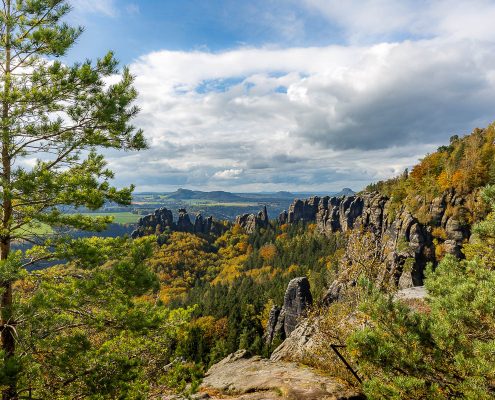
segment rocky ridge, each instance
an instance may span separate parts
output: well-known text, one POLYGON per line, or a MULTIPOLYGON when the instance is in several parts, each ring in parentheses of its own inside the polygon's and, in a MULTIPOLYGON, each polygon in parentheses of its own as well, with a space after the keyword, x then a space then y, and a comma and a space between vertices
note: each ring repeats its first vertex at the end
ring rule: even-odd
POLYGON ((433 200, 428 206, 428 213, 431 221, 427 224, 422 223, 402 205, 398 208, 393 206, 389 198, 378 193, 366 193, 359 195, 335 197, 312 197, 304 200, 298 199, 294 200, 289 209, 280 214, 278 219, 281 224, 308 223, 315 223, 321 233, 344 232, 354 228, 362 228, 376 234, 386 246, 388 257, 387 262, 402 274, 398 282, 402 287, 422 285, 425 266, 429 262, 435 263, 435 242, 442 247, 443 253, 462 256, 461 249, 462 245, 470 236, 470 230, 468 225, 463 223, 448 211, 455 208, 463 210, 465 199, 457 195, 452 191, 447 191, 441 196, 433 200), (412 271, 405 271, 403 267, 407 259, 414 260, 412 271), (434 228, 439 228, 440 237, 434 238, 434 228))
POLYGON ((211 217, 204 218, 201 214, 197 214, 193 224, 185 208, 179 209, 177 222, 174 222, 173 213, 168 208, 162 207, 147 215, 140 218, 137 224, 137 228, 132 232, 131 237, 136 238, 149 234, 159 234, 165 232, 166 230, 199 234, 221 234, 225 229, 224 225, 216 221, 211 217))

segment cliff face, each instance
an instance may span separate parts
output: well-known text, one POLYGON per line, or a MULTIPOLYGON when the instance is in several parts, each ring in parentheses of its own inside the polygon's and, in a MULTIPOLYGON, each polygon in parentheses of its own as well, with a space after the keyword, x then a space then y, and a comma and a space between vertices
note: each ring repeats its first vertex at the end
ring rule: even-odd
POLYGON ((303 200, 296 199, 287 212, 282 213, 279 217, 279 222, 291 224, 300 222, 315 223, 319 231, 323 233, 336 232, 345 232, 354 228, 361 228, 372 232, 378 236, 387 249, 388 258, 387 262, 402 273, 406 259, 414 259, 412 272, 404 273, 399 282, 404 286, 412 285, 417 286, 422 285, 425 266, 429 262, 435 262, 435 246, 440 247, 443 253, 462 256, 461 249, 463 242, 470 238, 470 230, 468 225, 463 223, 447 210, 455 208, 462 209, 465 200, 450 191, 435 199, 428 205, 430 222, 426 224, 422 223, 403 206, 398 208, 392 206, 390 199, 378 193, 368 193, 361 195, 334 197, 313 197, 303 200))

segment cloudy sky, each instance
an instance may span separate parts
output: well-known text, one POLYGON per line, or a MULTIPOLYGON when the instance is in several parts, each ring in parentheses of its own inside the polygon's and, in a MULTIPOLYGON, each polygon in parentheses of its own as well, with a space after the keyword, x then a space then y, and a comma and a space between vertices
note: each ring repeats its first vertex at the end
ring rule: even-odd
POLYGON ((142 111, 135 124, 144 129, 150 144, 150 150, 137 153, 110 153, 108 158, 117 175, 117 185, 135 183, 138 191, 174 190, 180 187, 208 190, 219 189, 234 191, 334 191, 346 186, 358 190, 370 182, 393 176, 413 164, 424 154, 447 142, 452 134, 467 134, 476 126, 484 127, 495 119, 495 1, 477 0, 401 0, 74 0, 71 22, 85 25, 86 31, 66 62, 99 57, 112 48, 120 60, 131 67, 140 94, 138 103, 142 111))

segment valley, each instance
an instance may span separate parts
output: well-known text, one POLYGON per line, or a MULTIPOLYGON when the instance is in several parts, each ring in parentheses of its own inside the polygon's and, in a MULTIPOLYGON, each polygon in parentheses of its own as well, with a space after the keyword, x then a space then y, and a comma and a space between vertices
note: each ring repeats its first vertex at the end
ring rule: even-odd
POLYGON ((1 0, 0 13, 0 400, 495 400, 495 29, 495 2, 482 0, 364 1, 199 0, 161 1, 113 0, 1 0))
MULTIPOLYGON (((158 208, 165 207, 170 210, 176 215, 179 209, 186 209, 191 216, 198 214, 205 216, 211 216, 219 221, 224 220, 233 222, 238 215, 254 213, 259 211, 262 207, 266 206, 270 216, 276 218, 283 210, 287 210, 296 197, 307 197, 318 194, 281 192, 269 193, 242 193, 193 191, 185 189, 179 189, 175 192, 154 192, 134 193, 132 203, 128 206, 124 207, 111 204, 106 204, 96 212, 89 212, 89 210, 70 210, 69 212, 81 212, 85 215, 92 216, 109 216, 114 218, 113 223, 126 226, 135 225, 142 216, 153 213, 158 208)), ((336 196, 351 195, 355 192, 350 189, 346 188, 339 192, 330 192, 325 194, 336 196)))

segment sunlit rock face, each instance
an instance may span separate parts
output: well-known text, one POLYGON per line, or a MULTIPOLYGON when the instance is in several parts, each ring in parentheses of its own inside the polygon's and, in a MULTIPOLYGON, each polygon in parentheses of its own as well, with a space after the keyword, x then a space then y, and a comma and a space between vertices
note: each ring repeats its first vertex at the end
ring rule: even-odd
POLYGON ((334 197, 312 197, 308 199, 295 199, 288 211, 279 216, 279 223, 315 223, 319 231, 324 234, 336 232, 346 232, 351 229, 360 228, 370 231, 377 235, 385 247, 388 255, 388 263, 399 273, 397 277, 398 283, 404 286, 418 286, 423 284, 423 274, 428 262, 436 263, 434 239, 432 232, 434 228, 439 228, 445 237, 437 238, 437 242, 442 246, 444 253, 462 257, 461 249, 463 244, 470 236, 470 227, 445 211, 454 207, 458 209, 463 207, 465 199, 451 191, 447 191, 441 196, 432 200, 427 207, 430 222, 426 224, 421 223, 418 218, 410 213, 404 205, 393 206, 389 198, 378 193, 365 193, 361 195, 334 197), (407 259, 414 260, 412 271, 403 272, 403 267, 407 259), (408 276, 401 276, 402 272, 408 276))
POLYGON ((259 228, 265 228, 269 226, 269 219, 266 206, 257 214, 245 214, 237 216, 235 223, 243 228, 247 233, 251 233, 255 232, 259 228))

